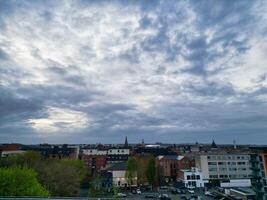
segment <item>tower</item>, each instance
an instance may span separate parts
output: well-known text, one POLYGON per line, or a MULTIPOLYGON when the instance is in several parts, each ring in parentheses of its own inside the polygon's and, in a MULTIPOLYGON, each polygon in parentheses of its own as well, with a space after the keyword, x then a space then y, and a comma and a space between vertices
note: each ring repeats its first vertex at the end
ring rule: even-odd
POLYGON ((214 138, 211 145, 212 148, 217 148, 217 146, 214 140, 214 138))
POLYGON ((128 147, 128 142, 127 137, 126 135, 124 147, 128 147))

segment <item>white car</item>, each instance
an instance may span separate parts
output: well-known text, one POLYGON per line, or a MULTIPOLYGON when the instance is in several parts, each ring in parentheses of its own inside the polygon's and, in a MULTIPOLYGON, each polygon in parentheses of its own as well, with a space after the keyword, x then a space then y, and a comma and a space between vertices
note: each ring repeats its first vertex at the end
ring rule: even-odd
POLYGON ((137 188, 136 193, 140 195, 141 194, 141 190, 139 188, 138 190, 137 188))
POLYGON ((192 189, 188 189, 188 191, 190 194, 194 194, 196 192, 192 189))
POLYGON ((208 196, 212 194, 210 191, 205 191, 205 195, 208 196))
POLYGON ((117 196, 120 197, 127 197, 127 195, 123 193, 118 193, 117 196))

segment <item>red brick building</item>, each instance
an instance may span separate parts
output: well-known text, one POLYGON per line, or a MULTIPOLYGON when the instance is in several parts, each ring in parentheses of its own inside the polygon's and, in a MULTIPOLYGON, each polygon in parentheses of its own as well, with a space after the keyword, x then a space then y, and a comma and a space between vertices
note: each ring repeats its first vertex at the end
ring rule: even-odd
POLYGON ((85 163, 85 164, 88 169, 88 171, 89 175, 94 176, 92 175, 100 174, 102 168, 103 169, 106 165, 107 156, 105 155, 82 155, 82 159, 85 163))
POLYGON ((157 159, 157 163, 159 175, 161 182, 168 182, 172 180, 176 180, 179 170, 190 169, 195 166, 195 160, 184 156, 170 155, 166 155, 164 156, 158 156, 157 159))
POLYGON ((184 156, 178 156, 179 158, 177 161, 177 169, 179 170, 192 169, 190 168, 195 167, 195 159, 190 157, 184 156))

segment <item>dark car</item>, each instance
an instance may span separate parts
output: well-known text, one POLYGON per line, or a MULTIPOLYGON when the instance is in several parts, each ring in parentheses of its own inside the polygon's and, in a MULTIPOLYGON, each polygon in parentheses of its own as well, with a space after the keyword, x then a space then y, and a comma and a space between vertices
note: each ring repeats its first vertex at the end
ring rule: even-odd
POLYGON ((180 194, 186 194, 187 190, 185 189, 180 189, 180 194))
POLYGON ((172 188, 171 191, 172 194, 181 194, 181 191, 180 190, 176 188, 172 188))
POLYGON ((187 200, 187 197, 184 195, 183 195, 179 197, 181 198, 179 199, 183 200, 187 200))

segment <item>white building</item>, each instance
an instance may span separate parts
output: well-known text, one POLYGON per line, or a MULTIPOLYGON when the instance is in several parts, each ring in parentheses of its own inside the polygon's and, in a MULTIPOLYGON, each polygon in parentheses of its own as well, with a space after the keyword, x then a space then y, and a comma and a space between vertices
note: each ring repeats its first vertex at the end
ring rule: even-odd
POLYGON ((204 187, 205 183, 209 182, 207 180, 205 181, 203 180, 203 176, 201 172, 202 171, 197 168, 192 168, 189 170, 180 170, 178 177, 179 180, 183 181, 183 182, 187 188, 198 187, 204 187))
POLYGON ((104 149, 100 149, 94 148, 96 149, 84 149, 82 150, 84 155, 128 155, 130 154, 130 150, 126 148, 116 148, 104 149))
POLYGON ((200 155, 196 160, 196 165, 202 172, 203 176, 203 180, 209 180, 216 179, 220 180, 222 187, 228 185, 234 184, 237 187, 241 187, 249 185, 250 181, 251 174, 250 165, 250 155, 244 153, 232 152, 234 153, 218 152, 214 152, 212 153, 208 153, 204 155, 200 155))
MULTIPOLYGON (((126 171, 126 164, 125 162, 121 162, 119 163, 113 164, 112 166, 107 169, 107 171, 112 173, 112 176, 113 184, 118 187, 125 187, 129 186, 129 185, 126 178, 125 179, 126 171)), ((137 172, 136 175, 133 179, 131 186, 136 186, 137 184, 137 172)))
POLYGON ((8 157, 13 156, 24 153, 27 151, 19 150, 10 150, 8 151, 2 151, 1 153, 1 157, 8 157))

